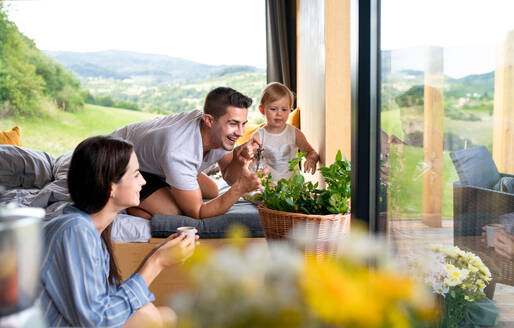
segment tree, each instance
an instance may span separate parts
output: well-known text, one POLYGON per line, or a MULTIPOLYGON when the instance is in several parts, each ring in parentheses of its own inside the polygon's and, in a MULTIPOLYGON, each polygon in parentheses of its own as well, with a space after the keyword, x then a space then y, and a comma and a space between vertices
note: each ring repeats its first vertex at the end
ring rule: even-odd
POLYGON ((4 4, 0 1, 0 104, 8 103, 9 114, 22 115, 33 115, 38 113, 41 101, 45 98, 54 100, 62 110, 76 110, 83 107, 80 85, 73 75, 37 49, 34 42, 21 33, 13 22, 9 21, 5 12, 4 4))

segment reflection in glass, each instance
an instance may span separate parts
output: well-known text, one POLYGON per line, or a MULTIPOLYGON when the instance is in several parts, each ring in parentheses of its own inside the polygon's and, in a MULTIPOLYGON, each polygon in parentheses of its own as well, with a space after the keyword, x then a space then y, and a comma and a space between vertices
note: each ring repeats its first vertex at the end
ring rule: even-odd
POLYGON ((505 12, 514 12, 514 2, 496 0, 493 4, 483 1, 412 1, 382 1, 381 32, 381 133, 380 152, 379 225, 387 233, 392 245, 400 255, 407 256, 411 250, 430 243, 454 244, 479 255, 492 272, 493 282, 485 292, 499 305, 502 321, 514 322, 514 309, 502 306, 502 302, 514 302, 514 232, 511 227, 514 223, 514 22, 505 12), (503 224, 494 248, 486 245, 484 227, 489 224, 503 224))

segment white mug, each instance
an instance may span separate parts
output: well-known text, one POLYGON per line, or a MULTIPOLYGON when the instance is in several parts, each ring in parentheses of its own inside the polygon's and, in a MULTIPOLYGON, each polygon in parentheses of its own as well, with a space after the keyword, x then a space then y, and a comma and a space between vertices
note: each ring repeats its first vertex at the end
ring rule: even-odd
POLYGON ((500 224, 489 224, 487 225, 486 226, 486 236, 487 246, 492 247, 494 247, 494 241, 496 233, 499 231, 505 230, 505 229, 504 225, 500 224))
POLYGON ((192 239, 193 245, 193 246, 195 245, 196 237, 196 228, 189 226, 185 226, 177 228, 177 233, 179 233, 179 235, 184 234, 188 235, 192 239))

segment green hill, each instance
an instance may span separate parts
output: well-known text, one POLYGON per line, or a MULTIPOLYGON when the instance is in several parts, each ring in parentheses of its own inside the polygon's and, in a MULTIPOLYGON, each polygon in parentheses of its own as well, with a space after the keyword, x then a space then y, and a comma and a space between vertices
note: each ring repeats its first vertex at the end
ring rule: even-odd
POLYGON ((89 78, 110 78, 118 80, 130 79, 133 81, 138 81, 152 84, 169 83, 174 85, 191 82, 197 80, 207 78, 212 75, 217 76, 240 72, 264 72, 264 70, 251 66, 229 65, 216 66, 198 63, 180 58, 165 55, 140 53, 136 52, 113 50, 108 51, 88 52, 44 51, 50 56, 67 68, 71 70, 82 80, 89 78))
POLYGON ((146 113, 122 109, 89 105, 86 104, 84 110, 72 113, 61 111, 57 111, 43 118, 33 117, 11 117, 0 119, 0 130, 10 129, 17 124, 21 130, 22 146, 24 147, 43 150, 56 156, 73 149, 81 141, 87 137, 95 135, 103 135, 108 134, 118 128, 127 124, 155 117, 155 114, 146 113))
POLYGON ((217 86, 226 86, 231 87, 247 95, 256 101, 266 84, 266 71, 252 66, 236 65, 215 66, 202 64, 178 58, 162 55, 110 50, 106 51, 85 53, 48 51, 46 53, 76 74, 83 88, 87 89, 90 94, 86 102, 110 107, 112 102, 120 104, 112 107, 131 108, 149 112, 165 114, 176 113, 201 107, 208 91, 217 86))

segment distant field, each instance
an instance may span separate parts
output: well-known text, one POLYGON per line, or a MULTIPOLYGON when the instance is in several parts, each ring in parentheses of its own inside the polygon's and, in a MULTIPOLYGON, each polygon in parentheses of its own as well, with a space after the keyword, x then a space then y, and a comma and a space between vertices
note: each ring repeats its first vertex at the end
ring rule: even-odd
POLYGON ((21 132, 22 146, 45 151, 55 156, 59 155, 73 149, 81 141, 87 137, 95 135, 108 134, 120 127, 130 123, 152 118, 159 115, 154 114, 108 107, 104 107, 92 105, 86 105, 83 111, 74 113, 59 111, 51 114, 51 117, 43 118, 2 118, 0 121, 0 129, 4 130, 12 128, 15 125, 19 125, 21 132))

